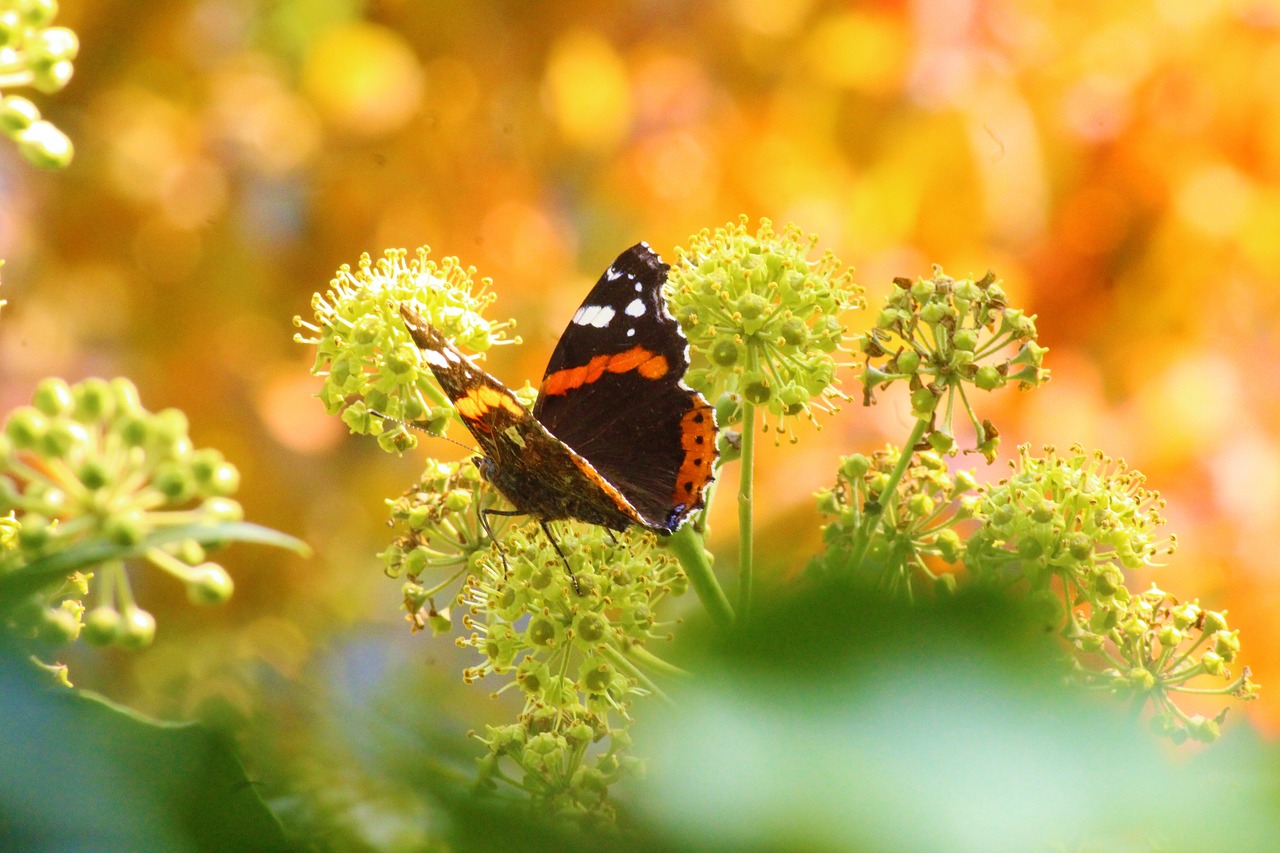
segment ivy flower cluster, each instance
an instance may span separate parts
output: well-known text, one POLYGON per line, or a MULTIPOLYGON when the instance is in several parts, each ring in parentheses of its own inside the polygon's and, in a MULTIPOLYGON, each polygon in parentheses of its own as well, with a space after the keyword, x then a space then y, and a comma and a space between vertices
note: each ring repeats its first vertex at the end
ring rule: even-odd
MULTIPOLYGON (((429 627, 437 635, 448 631, 452 628, 451 607, 460 594, 465 576, 480 571, 480 555, 488 554, 493 544, 480 521, 480 512, 495 501, 494 491, 483 484, 479 471, 471 462, 449 463, 429 459, 419 481, 397 500, 389 501, 390 521, 398 535, 381 555, 388 577, 405 579, 403 590, 406 615, 415 632, 429 627)), ((500 535, 506 518, 497 515, 490 523, 496 535, 500 535)))
MULTIPOLYGON (((91 379, 72 386, 56 378, 39 384, 29 405, 10 412, 0 433, 0 510, 16 546, 0 552, 0 581, 19 577, 27 566, 93 542, 137 551, 147 562, 181 581, 195 604, 224 602, 232 593, 232 580, 222 566, 207 560, 204 547, 191 538, 145 547, 152 534, 167 527, 241 520, 241 506, 229 497, 238 489, 239 473, 217 450, 192 448, 185 416, 174 408, 152 414, 140 404, 136 388, 126 379, 91 379)), ((92 644, 137 647, 149 644, 155 633, 155 618, 136 604, 122 558, 101 561, 93 573, 58 574, 9 610, 8 627, 56 643, 81 637, 92 644)))
POLYGON ((399 303, 412 303, 423 317, 461 347, 480 353, 507 341, 505 334, 513 322, 492 323, 481 316, 495 298, 488 288, 491 283, 486 277, 475 287, 474 270, 450 256, 437 264, 423 247, 412 258, 406 250, 389 250, 376 263, 365 253, 354 270, 344 264, 331 282, 328 292, 313 296, 314 323, 295 316, 294 325, 302 329, 294 341, 318 347, 312 373, 325 379, 319 394, 328 414, 340 414, 351 432, 377 435, 380 446, 392 453, 416 447, 417 438, 402 425, 403 421, 439 435, 454 412, 426 366, 420 364, 416 349, 399 313, 399 303))
POLYGON ((1240 653, 1239 631, 1229 630, 1225 612, 1201 609, 1198 601, 1183 603, 1155 586, 1140 594, 1117 594, 1114 604, 1094 609, 1087 628, 1076 635, 1075 644, 1080 651, 1101 661, 1101 671, 1078 669, 1082 682, 1129 698, 1137 707, 1149 703, 1153 706, 1152 727, 1178 744, 1188 739, 1204 742, 1216 740, 1228 708, 1211 718, 1184 712, 1173 699, 1176 693, 1229 695, 1244 700, 1256 698, 1259 688, 1251 680, 1249 667, 1244 667, 1238 677, 1232 678, 1231 667, 1240 653), (1198 686, 1203 676, 1229 681, 1216 689, 1198 686))
POLYGON ((1106 455, 1073 445, 1065 456, 1049 445, 1037 457, 1026 444, 1019 446, 1017 459, 1010 462, 1012 474, 998 483, 984 488, 975 509, 983 524, 968 540, 966 562, 973 573, 1005 583, 1024 579, 1033 593, 1048 590, 1056 579, 1063 614, 1070 615, 1070 609, 1076 602, 1088 602, 1096 606, 1109 606, 1124 587, 1124 571, 1156 564, 1156 560, 1176 550, 1176 536, 1161 536, 1163 498, 1145 487, 1145 477, 1106 455))
POLYGON ((988 392, 1014 382, 1024 389, 1044 383, 1049 373, 1041 366, 1046 349, 1036 343, 1035 317, 1008 306, 1002 284, 990 273, 979 279, 951 279, 936 266, 932 278, 896 279, 872 330, 860 336, 860 345, 867 362, 863 378, 865 403, 874 403, 874 391, 902 380, 908 383, 914 417, 930 424, 925 436, 934 449, 948 454, 955 450, 953 419, 956 400, 960 401, 977 434, 978 450, 991 462, 998 446, 998 433, 989 421, 980 421, 972 408, 966 384, 988 392), (1016 345, 1016 353, 1005 358, 1001 355, 1016 345), (940 403, 942 407, 941 425, 936 422, 940 403))
POLYGON ((813 409, 831 409, 846 397, 837 387, 837 354, 847 335, 840 318, 848 310, 862 305, 861 290, 852 280, 852 274, 829 251, 816 261, 807 257, 817 241, 790 224, 777 234, 767 218, 753 234, 747 230, 745 216, 739 223, 693 235, 670 274, 669 297, 673 313, 689 338, 691 350, 704 358, 707 366, 689 370, 686 381, 716 403, 718 422, 727 427, 744 420, 740 401, 765 408, 774 418, 778 436, 787 432, 790 418, 803 415, 813 421, 813 409))
POLYGON ((917 582, 954 587, 954 575, 940 570, 958 562, 965 552, 956 524, 972 516, 975 481, 972 470, 951 472, 942 456, 929 450, 912 456, 896 488, 891 487, 893 474, 903 460, 901 449, 889 446, 868 456, 857 454, 842 458, 834 488, 820 490, 816 496, 819 513, 831 519, 822 527, 826 550, 810 563, 810 571, 825 577, 853 577, 868 580, 886 590, 899 590, 912 597, 917 582), (873 535, 879 518, 878 533, 873 535))
POLYGON ((492 553, 481 555, 482 572, 469 580, 464 595, 463 625, 470 633, 457 642, 480 652, 483 662, 463 672, 468 681, 501 676, 509 679, 498 693, 516 687, 524 697, 524 708, 515 724, 488 727, 481 738, 489 751, 480 761, 482 785, 509 782, 532 794, 535 803, 558 812, 603 815, 608 787, 637 768, 626 754, 628 713, 632 698, 658 691, 646 671, 674 669, 646 650, 646 644, 670 636, 655 611, 662 598, 685 593, 688 584, 675 560, 646 532, 634 528, 615 537, 602 528, 578 523, 557 524, 556 535, 577 581, 577 590, 560 556, 535 522, 509 529, 504 539, 508 568, 492 553))
POLYGON ((57 0, 0 0, 0 132, 12 139, 25 159, 40 168, 62 168, 69 164, 73 156, 73 144, 62 131, 41 116, 39 108, 29 99, 4 92, 17 87, 29 87, 46 94, 60 91, 71 79, 79 46, 78 39, 72 30, 51 25, 57 13, 57 0))

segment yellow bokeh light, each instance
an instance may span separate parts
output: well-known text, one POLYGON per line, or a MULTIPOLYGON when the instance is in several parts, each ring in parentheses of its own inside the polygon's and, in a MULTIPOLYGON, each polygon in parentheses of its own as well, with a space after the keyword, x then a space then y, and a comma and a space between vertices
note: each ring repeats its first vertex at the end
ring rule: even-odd
POLYGON ((394 31, 371 23, 353 22, 329 28, 311 44, 303 66, 301 86, 326 121, 337 130, 360 138, 377 138, 398 129, 416 112, 422 97, 423 75, 417 59, 402 37, 394 31))
POLYGON ((611 45, 601 35, 588 31, 571 31, 561 36, 552 47, 544 81, 545 101, 564 141, 573 146, 589 149, 605 149, 619 142, 629 129, 632 113, 631 88, 623 62, 611 45))

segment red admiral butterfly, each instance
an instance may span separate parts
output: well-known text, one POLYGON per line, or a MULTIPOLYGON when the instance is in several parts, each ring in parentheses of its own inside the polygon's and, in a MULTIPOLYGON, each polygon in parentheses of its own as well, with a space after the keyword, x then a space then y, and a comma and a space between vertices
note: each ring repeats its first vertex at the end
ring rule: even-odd
POLYGON ((407 304, 400 309, 412 338, 485 455, 475 460, 482 475, 516 508, 509 512, 485 510, 494 515, 528 515, 536 518, 568 567, 568 563, 546 523, 571 518, 621 532, 633 524, 664 534, 676 530, 703 502, 704 490, 712 479, 717 430, 712 406, 682 381, 689 363, 687 339, 667 309, 662 289, 670 267, 644 242, 625 250, 599 279, 563 333, 551 357, 532 412, 501 382, 478 368, 407 304))

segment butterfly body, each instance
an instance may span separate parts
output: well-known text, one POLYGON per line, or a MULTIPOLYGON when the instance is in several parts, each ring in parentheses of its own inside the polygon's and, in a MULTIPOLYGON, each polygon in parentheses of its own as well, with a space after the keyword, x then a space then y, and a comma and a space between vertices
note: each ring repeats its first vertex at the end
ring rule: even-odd
POLYGON ((543 522, 574 519, 620 531, 634 524, 665 534, 677 529, 701 505, 715 462, 716 426, 712 406, 682 382, 688 363, 687 341, 667 309, 661 290, 669 267, 642 242, 621 254, 598 281, 562 335, 548 365, 533 410, 526 408, 504 384, 479 368, 407 305, 400 309, 416 345, 485 455, 476 460, 482 475, 519 511, 543 522))

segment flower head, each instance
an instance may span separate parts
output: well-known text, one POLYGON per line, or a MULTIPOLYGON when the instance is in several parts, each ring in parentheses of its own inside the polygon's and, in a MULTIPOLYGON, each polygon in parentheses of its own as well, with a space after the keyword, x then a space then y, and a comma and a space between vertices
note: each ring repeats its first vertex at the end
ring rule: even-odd
POLYGON ((1041 367, 1045 350, 1036 343, 1035 317, 1008 306, 1002 285, 991 272, 979 279, 952 279, 935 266, 933 278, 896 279, 872 330, 860 336, 861 348, 868 362, 864 375, 864 403, 874 403, 874 391, 898 381, 908 382, 914 416, 932 420, 941 405, 942 424, 934 423, 927 438, 937 451, 954 452, 952 420, 956 399, 962 403, 978 437, 978 449, 990 461, 994 458, 999 435, 987 420, 980 421, 974 413, 966 385, 989 391, 1015 381, 1023 388, 1045 383, 1049 373, 1041 367), (1006 353, 1016 345, 1016 353, 1006 353))
POLYGON ((1089 453, 1076 444, 1065 457, 1049 446, 1041 457, 1033 455, 1029 445, 1021 445, 1010 477, 984 489, 975 510, 983 525, 969 538, 967 562, 974 572, 1025 577, 1033 589, 1046 589, 1053 578, 1061 580, 1068 602, 1080 598, 1097 602, 1109 600, 1123 585, 1125 570, 1153 565, 1158 557, 1176 550, 1176 536, 1161 537, 1163 499, 1154 491, 1146 488, 1144 475, 1099 452, 1089 453))
POLYGON ((861 306, 861 289, 852 282, 852 275, 829 251, 816 261, 807 257, 817 241, 790 224, 777 234, 767 218, 753 234, 747 230, 745 216, 739 223, 693 236, 670 273, 672 310, 689 338, 691 350, 704 358, 706 366, 688 371, 687 382, 716 402, 720 423, 729 425, 742 419, 742 410, 728 401, 739 400, 765 407, 774 417, 778 433, 787 432, 789 419, 800 414, 813 419, 813 409, 828 409, 846 397, 836 386, 836 354, 846 338, 841 316, 851 308, 861 306))
MULTIPOLYGON (((155 532, 167 527, 241 519, 241 506, 229 497, 238 489, 239 473, 217 450, 192 448, 184 415, 174 408, 152 414, 141 406, 135 386, 125 379, 90 379, 73 386, 51 378, 37 386, 31 405, 13 410, 5 420, 0 438, 0 513, 6 514, 11 534, 16 521, 16 547, 0 551, 0 576, 85 543, 101 541, 119 546, 140 546, 155 532)), ((17 627, 57 642, 83 637, 97 644, 146 645, 154 635, 154 618, 135 604, 123 562, 109 559, 90 575, 75 572, 37 591, 10 621, 17 627), (92 592, 96 605, 87 610, 80 600, 92 592)), ((232 592, 232 580, 221 566, 207 561, 204 546, 185 538, 144 549, 146 561, 182 581, 194 603, 224 602, 232 592)))
POLYGON ((867 456, 859 454, 842 458, 834 488, 821 490, 816 496, 819 511, 830 519, 822 529, 826 550, 810 563, 810 571, 836 578, 866 568, 873 573, 868 579, 883 589, 902 589, 909 593, 918 579, 951 587, 953 575, 937 570, 959 561, 963 549, 954 525, 969 516, 975 482, 972 471, 950 471, 941 455, 928 450, 915 455, 894 491, 884 495, 892 473, 901 459, 901 450, 891 446, 867 456), (869 520, 883 517, 873 541, 860 550, 860 537, 869 535, 869 520), (863 550, 865 563, 852 566, 853 555, 863 550))
POLYGON ((598 808, 609 785, 625 774, 632 763, 625 760, 625 723, 632 698, 655 690, 638 665, 641 647, 668 634, 654 612, 660 599, 685 592, 686 582, 674 559, 656 547, 653 534, 633 528, 614 539, 603 528, 577 523, 558 524, 553 530, 576 578, 576 589, 559 554, 535 522, 509 529, 503 541, 508 567, 493 553, 480 556, 481 573, 469 580, 463 596, 465 636, 458 644, 478 650, 483 661, 463 674, 468 679, 507 678, 502 690, 519 688, 525 705, 516 725, 490 729, 482 739, 490 753, 481 761, 482 781, 493 782, 514 766, 518 783, 550 808, 578 810, 598 808), (607 746, 588 757, 584 748, 607 739, 607 746))
POLYGON ((376 262, 364 254, 354 271, 344 264, 331 282, 329 292, 313 296, 314 324, 295 316, 294 323, 306 332, 295 335, 295 341, 318 347, 312 373, 325 377, 319 396, 330 414, 341 414, 350 431, 377 435, 383 449, 401 451, 416 446, 416 438, 398 422, 414 423, 438 435, 454 411, 426 368, 418 362, 417 350, 400 316, 399 303, 412 303, 421 316, 460 346, 479 352, 506 341, 505 333, 514 323, 491 323, 481 315, 495 298, 489 290, 490 280, 482 279, 477 290, 473 282, 474 268, 465 268, 452 256, 438 263, 427 258, 429 250, 421 247, 412 258, 406 250, 389 250, 376 262), (387 430, 381 414, 395 423, 387 430))

